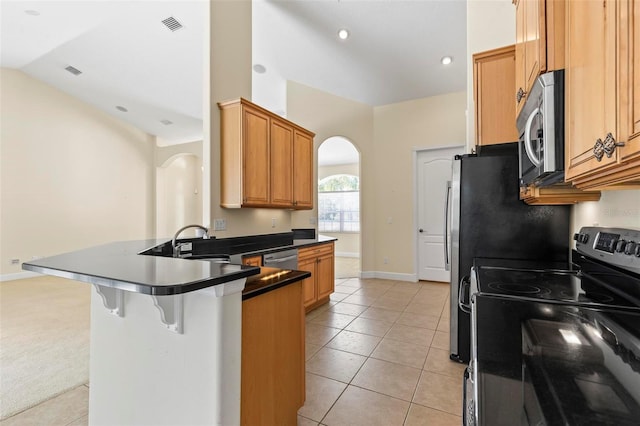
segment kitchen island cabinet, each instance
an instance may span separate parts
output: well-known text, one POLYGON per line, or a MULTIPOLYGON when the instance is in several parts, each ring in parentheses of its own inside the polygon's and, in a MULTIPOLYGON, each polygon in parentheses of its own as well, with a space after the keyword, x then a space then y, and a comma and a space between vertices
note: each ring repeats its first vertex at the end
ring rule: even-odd
POLYGON ((566 101, 565 180, 580 188, 605 189, 621 189, 627 187, 640 187, 640 107, 638 55, 640 40, 634 17, 640 16, 638 1, 632 0, 614 1, 609 0, 602 2, 567 2, 566 17, 566 101))
POLYGON ((298 270, 311 272, 311 277, 304 280, 302 284, 303 290, 303 302, 306 312, 307 312, 329 301, 329 296, 334 292, 335 278, 334 243, 330 242, 309 247, 299 249, 298 270))
MULTIPOLYGON (((272 425, 295 426, 297 422, 297 411, 304 405, 305 395, 305 313, 301 301, 302 295, 301 281, 293 283, 243 301, 242 308, 241 417, 241 424, 249 426, 258 425, 272 425)), ((277 274, 279 270, 271 268, 261 268, 271 274, 277 274)))
POLYGON ((227 208, 268 208, 311 209, 313 205, 313 133, 247 100, 241 98, 236 100, 219 103, 221 118, 221 206, 227 208))

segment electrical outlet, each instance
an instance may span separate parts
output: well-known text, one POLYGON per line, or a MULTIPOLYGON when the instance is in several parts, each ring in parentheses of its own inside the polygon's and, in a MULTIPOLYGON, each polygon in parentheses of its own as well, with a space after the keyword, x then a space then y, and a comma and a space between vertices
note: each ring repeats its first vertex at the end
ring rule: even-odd
POLYGON ((276 218, 272 218, 271 221, 271 227, 274 228, 276 227, 276 218))
POLYGON ((384 257, 383 259, 383 263, 386 264, 388 264, 389 260, 388 257, 384 257))
POLYGON ((309 220, 309 224, 312 225, 316 225, 316 218, 314 217, 310 217, 309 220))
POLYGON ((226 230, 226 219, 214 219, 214 231, 222 231, 226 230))

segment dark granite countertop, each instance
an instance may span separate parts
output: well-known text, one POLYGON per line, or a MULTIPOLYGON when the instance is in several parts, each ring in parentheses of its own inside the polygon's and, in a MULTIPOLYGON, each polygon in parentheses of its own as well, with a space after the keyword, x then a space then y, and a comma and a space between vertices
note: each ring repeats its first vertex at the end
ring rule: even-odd
POLYGON ((159 256, 138 255, 138 253, 163 242, 165 240, 141 240, 138 241, 117 242, 45 258, 23 263, 23 269, 129 291, 152 295, 170 295, 190 292, 236 280, 260 273, 260 268, 251 266, 218 263, 206 260, 191 260, 159 256))
POLYGON ((294 239, 292 244, 288 244, 274 247, 251 251, 243 252, 239 254, 242 257, 247 257, 261 255, 292 249, 296 249, 315 245, 329 242, 336 241, 337 238, 320 235, 316 238, 310 239, 294 239))
POLYGON ((241 299, 246 300, 265 293, 307 278, 311 276, 310 272, 304 271, 290 270, 266 267, 261 267, 259 275, 254 275, 248 278, 241 299))

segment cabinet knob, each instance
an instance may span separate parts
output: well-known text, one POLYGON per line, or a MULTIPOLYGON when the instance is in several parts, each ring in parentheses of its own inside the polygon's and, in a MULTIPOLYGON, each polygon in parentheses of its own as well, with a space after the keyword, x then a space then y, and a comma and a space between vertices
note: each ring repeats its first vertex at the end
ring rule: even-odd
POLYGON ((612 133, 608 133, 603 143, 603 147, 604 151, 608 158, 610 158, 613 154, 618 146, 623 146, 626 144, 623 142, 616 142, 615 138, 613 137, 612 133))
POLYGON ((598 162, 601 161, 605 153, 604 145, 603 141, 599 138, 598 138, 595 143, 593 149, 593 153, 595 157, 598 162))
POLYGON ((522 88, 519 88, 517 92, 516 97, 517 103, 520 103, 522 99, 526 93, 522 88))
POLYGON ((299 203, 296 201, 294 201, 293 204, 295 206, 299 203))

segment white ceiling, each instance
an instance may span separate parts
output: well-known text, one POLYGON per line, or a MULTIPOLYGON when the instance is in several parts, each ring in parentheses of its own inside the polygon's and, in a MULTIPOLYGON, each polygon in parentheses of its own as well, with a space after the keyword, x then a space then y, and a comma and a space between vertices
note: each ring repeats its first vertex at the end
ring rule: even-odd
MULTIPOLYGON (((202 92, 203 46, 208 24, 208 5, 206 1, 149 1, 145 0, 105 1, 91 0, 57 1, 0 0, 0 66, 17 69, 60 89, 173 144, 202 139, 202 92), (160 22, 172 15, 185 27, 173 33, 160 22), (83 73, 76 77, 65 70, 69 64, 83 73), (117 111, 116 106, 125 106, 129 112, 117 111), (164 125, 159 120, 169 120, 174 124, 164 125), (37 17, 25 11, 37 11, 37 17)), ((264 65, 267 71, 263 74, 253 73, 253 100, 278 113, 286 112, 285 80, 291 80, 373 106, 397 102, 466 89, 466 2, 462 0, 365 1, 357 0, 253 0, 253 62, 264 65), (347 41, 339 40, 336 32, 341 28, 347 28, 352 35, 347 41), (440 58, 446 55, 453 56, 454 62, 448 66, 441 65, 440 58)))

